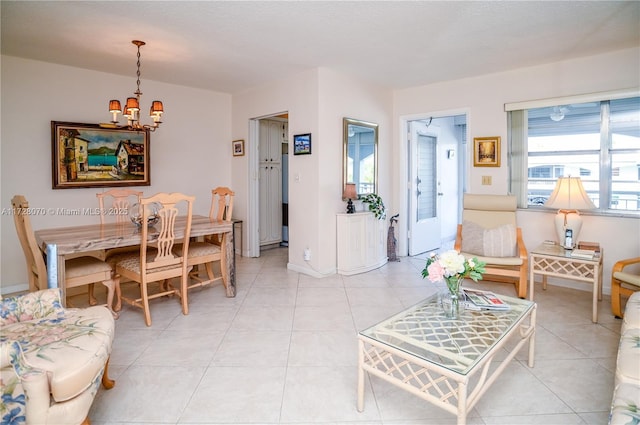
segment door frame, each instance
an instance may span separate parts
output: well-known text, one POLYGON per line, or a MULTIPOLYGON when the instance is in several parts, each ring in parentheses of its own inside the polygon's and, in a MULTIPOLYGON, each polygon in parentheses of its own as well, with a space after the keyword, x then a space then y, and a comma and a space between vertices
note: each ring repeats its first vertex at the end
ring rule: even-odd
POLYGON ((247 257, 260 257, 259 220, 260 207, 259 196, 259 134, 260 120, 267 119, 273 119, 280 115, 288 114, 288 110, 274 113, 249 119, 248 126, 248 147, 247 151, 248 159, 248 180, 249 184, 248 191, 248 207, 247 230, 247 243, 248 247, 247 252, 247 257))
MULTIPOLYGON (((398 136, 399 144, 398 169, 400 178, 398 184, 398 189, 399 197, 398 202, 400 215, 397 235, 399 254, 401 256, 407 256, 409 251, 408 242, 408 235, 409 225, 407 217, 409 217, 410 175, 410 162, 408 146, 409 130, 408 126, 409 121, 420 120, 428 120, 431 118, 441 118, 458 115, 466 115, 466 139, 468 147, 471 122, 471 117, 469 108, 446 110, 430 113, 408 114, 399 116, 399 132, 398 136)), ((459 199, 462 199, 462 195, 466 188, 469 177, 470 169, 470 160, 469 153, 472 150, 467 148, 463 159, 461 157, 461 172, 462 186, 459 195, 459 199)))

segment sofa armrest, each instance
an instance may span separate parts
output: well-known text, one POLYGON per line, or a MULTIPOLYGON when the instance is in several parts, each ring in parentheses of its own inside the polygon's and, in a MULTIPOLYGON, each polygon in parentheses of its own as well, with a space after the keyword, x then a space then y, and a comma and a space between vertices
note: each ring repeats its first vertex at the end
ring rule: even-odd
POLYGON ((4 326, 9 324, 27 320, 39 319, 45 317, 53 317, 63 315, 65 310, 61 302, 61 293, 59 288, 53 288, 29 293, 12 297, 3 298, 1 302, 0 311, 0 325, 4 326))

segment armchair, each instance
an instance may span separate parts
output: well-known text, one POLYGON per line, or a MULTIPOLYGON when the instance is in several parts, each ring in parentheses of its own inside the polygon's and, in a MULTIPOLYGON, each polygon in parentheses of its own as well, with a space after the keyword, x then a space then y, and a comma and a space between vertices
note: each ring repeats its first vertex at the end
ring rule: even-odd
POLYGON ((517 203, 515 196, 505 195, 488 195, 464 194, 462 218, 463 223, 458 225, 454 249, 469 257, 476 257, 487 264, 485 276, 492 276, 493 280, 514 282, 518 297, 525 299, 527 292, 528 254, 522 236, 521 228, 517 227, 516 216, 517 203))
POLYGON ((637 267, 633 273, 631 266, 638 266, 640 263, 640 257, 617 261, 612 268, 611 285, 611 306, 613 315, 619 318, 623 318, 621 306, 621 296, 630 297, 633 292, 640 290, 640 273, 637 267), (629 268, 625 270, 628 266, 629 268))
POLYGON ((97 306, 81 309, 67 309, 62 307, 60 289, 47 289, 15 297, 3 298, 0 304, 0 375, 1 381, 0 422, 5 423, 50 424, 89 424, 88 414, 101 382, 107 390, 116 384, 107 377, 107 367, 114 336, 114 319, 109 309, 104 306, 97 306))

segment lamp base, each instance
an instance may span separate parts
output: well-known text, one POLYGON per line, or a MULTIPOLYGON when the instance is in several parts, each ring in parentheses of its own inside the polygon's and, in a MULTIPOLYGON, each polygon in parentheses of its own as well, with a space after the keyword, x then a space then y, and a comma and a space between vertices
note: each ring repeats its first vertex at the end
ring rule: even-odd
POLYGON ((563 246, 566 249, 573 249, 577 242, 582 225, 582 219, 578 212, 574 210, 569 211, 560 209, 555 217, 555 226, 559 245, 563 246), (565 233, 568 228, 572 230, 571 246, 567 246, 565 242, 565 233))
POLYGON ((347 205, 347 209, 346 213, 348 214, 352 214, 355 213, 355 207, 351 199, 349 199, 347 205))

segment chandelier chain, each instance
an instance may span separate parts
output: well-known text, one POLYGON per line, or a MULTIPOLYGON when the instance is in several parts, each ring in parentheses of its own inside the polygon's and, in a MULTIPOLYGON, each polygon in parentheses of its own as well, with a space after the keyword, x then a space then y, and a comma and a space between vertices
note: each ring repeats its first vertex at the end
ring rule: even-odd
POLYGON ((138 49, 137 54, 137 90, 135 94, 136 94, 139 100, 139 96, 143 93, 140 90, 140 78, 141 74, 140 69, 141 63, 140 59, 141 55, 140 50, 140 45, 138 45, 137 48, 138 49))

